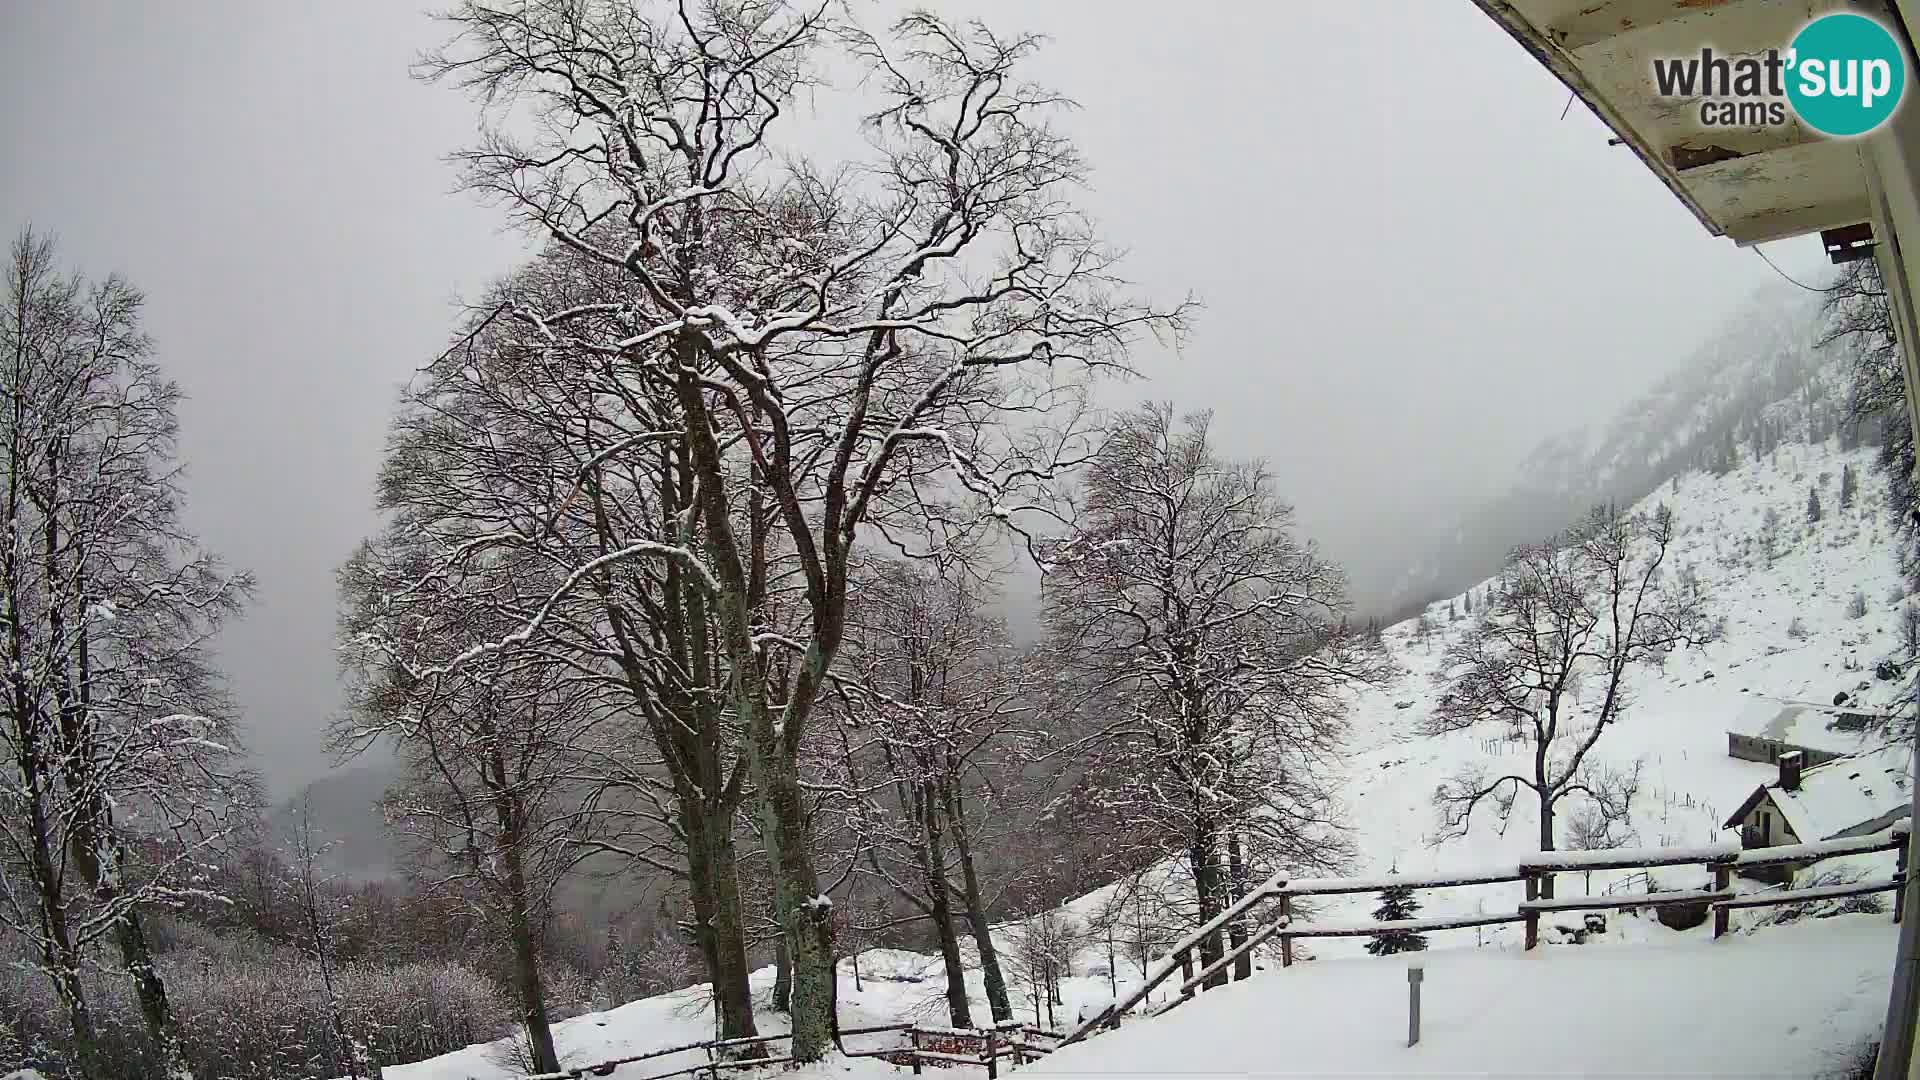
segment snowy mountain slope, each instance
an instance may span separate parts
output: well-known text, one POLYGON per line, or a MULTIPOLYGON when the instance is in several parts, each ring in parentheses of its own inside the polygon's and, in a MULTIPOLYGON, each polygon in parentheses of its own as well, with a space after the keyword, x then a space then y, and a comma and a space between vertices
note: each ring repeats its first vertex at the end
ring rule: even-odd
MULTIPOLYGON (((1843 690, 1867 706, 1891 697, 1893 687, 1874 678, 1875 662, 1895 649, 1901 587, 1883 507, 1884 479, 1872 466, 1870 448, 1843 452, 1831 441, 1814 445, 1790 443, 1721 477, 1692 471, 1643 500, 1636 510, 1671 505, 1682 533, 1672 556, 1675 569, 1691 567, 1711 592, 1713 613, 1726 620, 1722 641, 1671 656, 1663 669, 1635 672, 1630 684, 1634 705, 1593 751, 1602 762, 1623 766, 1644 758, 1645 772, 1632 823, 1640 846, 1691 845, 1728 838, 1720 823, 1756 786, 1777 777, 1776 767, 1728 758, 1726 731, 1755 698, 1826 703, 1843 690), (1769 508, 1779 515, 1781 538, 1770 566, 1758 538, 1769 508), (1851 464, 1861 486, 1851 508, 1837 507, 1839 476, 1851 464), (1805 521, 1808 490, 1818 484, 1826 512, 1818 524, 1805 521), (1865 598, 1866 613, 1855 619, 1847 611, 1856 591, 1865 598)), ((1487 809, 1478 810, 1468 836, 1434 845, 1433 791, 1451 773, 1472 761, 1519 771, 1528 768, 1527 746, 1490 739, 1485 731, 1429 737, 1419 734, 1435 693, 1432 679, 1448 639, 1468 624, 1446 622, 1449 601, 1428 608, 1438 626, 1426 642, 1416 641, 1415 623, 1400 624, 1383 635, 1406 671, 1396 683, 1356 699, 1345 797, 1362 859, 1358 874, 1419 873, 1506 862, 1537 847, 1535 818, 1524 792, 1505 834, 1487 809)), ((1518 884, 1434 894, 1423 915, 1508 908, 1521 898, 1518 884)), ((1328 907, 1328 921, 1365 919, 1374 898, 1356 897, 1328 907)), ((1318 943, 1323 956, 1358 951, 1360 938, 1318 943)), ((1601 890, 1626 872, 1595 872, 1591 888, 1601 890)), ((1518 932, 1499 926, 1482 934, 1491 941, 1518 932)))
POLYGON ((1623 485, 1645 489, 1677 471, 1674 465, 1692 459, 1734 417, 1761 413, 1776 403, 1838 400, 1845 389, 1845 376, 1851 357, 1844 346, 1819 347, 1825 326, 1818 313, 1819 300, 1781 282, 1764 287, 1730 317, 1722 329, 1679 368, 1626 407, 1604 426, 1591 426, 1543 441, 1518 468, 1514 487, 1531 493, 1559 492, 1582 496, 1620 494, 1623 485))
MULTIPOLYGON (((1617 765, 1645 758, 1645 776, 1634 810, 1636 844, 1691 845, 1729 838, 1719 823, 1774 767, 1728 758, 1725 729, 1757 699, 1827 702, 1844 690, 1869 707, 1895 693, 1872 669, 1895 648, 1903 592, 1882 507, 1885 484, 1868 449, 1846 451, 1831 442, 1788 443, 1721 476, 1694 470, 1663 486, 1638 508, 1669 503, 1681 529, 1671 565, 1696 572, 1726 624, 1723 639, 1633 676, 1634 706, 1594 752, 1617 765), (1778 515, 1780 537, 1770 562, 1758 538, 1769 508, 1778 515), (1860 486, 1850 508, 1838 507, 1841 470, 1851 464, 1860 486), (1820 490, 1823 520, 1804 520, 1810 487, 1820 490), (1865 598, 1865 615, 1848 614, 1856 591, 1865 598)), ((1716 1017, 1765 1016, 1774 1034, 1799 1029, 1806 1039, 1746 1040, 1731 1052, 1789 1054, 1768 1071, 1810 1072, 1878 1022, 1894 930, 1885 916, 1852 916, 1764 930, 1706 951, 1701 930, 1678 935, 1650 920, 1616 914, 1590 947, 1520 955, 1517 926, 1435 933, 1428 956, 1437 1000, 1419 1069, 1534 1072, 1593 1066, 1585 1059, 1475 1057, 1488 1046, 1513 1055, 1538 1045, 1506 1034, 1552 1028, 1563 1046, 1566 1023, 1636 1024, 1670 1042, 1675 1058, 1652 1066, 1626 1049, 1653 1039, 1582 1041, 1620 1071, 1688 1069, 1738 1072, 1744 1059, 1711 1056, 1710 1047, 1727 1033, 1718 1020, 1675 1031, 1672 1018, 1713 1001, 1716 1017), (1759 994, 1762 978, 1808 947, 1822 950, 1818 984, 1797 979, 1793 995, 1759 994), (1613 993, 1607 987, 1649 984, 1687 986, 1673 997, 1613 993), (1496 1028, 1481 1027, 1495 993, 1503 995, 1496 1028)), ((1361 855, 1354 874, 1422 873, 1512 862, 1535 847, 1533 816, 1522 802, 1504 833, 1491 816, 1477 816, 1467 837, 1433 845, 1433 789, 1454 770, 1475 760, 1524 767, 1523 748, 1475 733, 1423 736, 1444 643, 1468 624, 1448 621, 1446 600, 1427 609, 1436 627, 1424 642, 1410 620, 1382 634, 1404 671, 1392 684, 1355 696, 1343 778, 1348 820, 1361 855)), ((1342 1039, 1303 1043, 1296 1057, 1261 1058, 1263 1071, 1412 1067, 1389 1054, 1400 1020, 1401 962, 1362 955, 1365 938, 1309 942, 1315 960, 1212 995, 1162 1021, 1138 1022, 1057 1063, 1057 1069, 1102 1069, 1119 1052, 1134 1072, 1200 1041, 1261 1047, 1259 1017, 1300 1016, 1289 1032, 1365 1031, 1368 1050, 1344 1064, 1342 1039), (1357 1009, 1380 1017, 1335 1024, 1357 1009)), ((712 1020, 697 987, 563 1022, 555 1032, 571 1066, 710 1037, 712 1020)), ((842 1025, 912 1020, 944 1024, 944 982, 938 957, 875 949, 861 956, 862 987, 854 988, 851 960, 841 962, 842 1025)), ((1139 970, 1095 940, 1082 952, 1053 1015, 1067 1025, 1139 982, 1139 970)), ((515 1075, 497 1047, 476 1047, 429 1061, 386 1069, 391 1080, 504 1080, 515 1075)), ((1425 892, 1423 916, 1512 908, 1521 898, 1518 884, 1425 892)), ((1367 895, 1324 900, 1315 921, 1365 921, 1377 900, 1367 895)), ((818 1075, 894 1071, 871 1059, 823 1062, 818 1075)), ((1602 890, 1628 872, 1603 871, 1588 882, 1565 876, 1562 893, 1602 890)), ((1064 905, 1083 925, 1114 889, 1110 886, 1064 905)), ((981 1018, 989 1014, 977 970, 969 972, 969 996, 981 1018)), ((1229 1071, 1254 1068, 1253 1057, 1228 1055, 1215 1064, 1229 1071)), ((1764 915, 1737 913, 1735 929, 1753 929, 1764 915)), ((1033 1002, 1016 983, 1016 1009, 1025 1017, 1033 1002)), ((762 1010, 762 1031, 778 1030, 780 1015, 762 1010)), ((757 993, 771 985, 770 967, 752 976, 757 993)), ((1886 855, 1848 860, 1863 873, 1886 855)), ((1697 885, 1675 870, 1673 888, 1697 885)), ((664 1059, 638 1075, 668 1071, 664 1059)))
POLYGON ((1760 290, 1728 319, 1719 332, 1674 371, 1602 425, 1590 425, 1543 441, 1517 467, 1506 491, 1415 534, 1420 548, 1404 553, 1404 569, 1388 610, 1405 611, 1407 603, 1458 592, 1468 580, 1493 572, 1509 547, 1547 534, 1598 501, 1635 502, 1674 474, 1706 465, 1733 443, 1747 445, 1779 436, 1820 438, 1839 430, 1848 398, 1848 380, 1855 354, 1849 341, 1820 346, 1827 324, 1819 309, 1819 299, 1782 282, 1760 290))

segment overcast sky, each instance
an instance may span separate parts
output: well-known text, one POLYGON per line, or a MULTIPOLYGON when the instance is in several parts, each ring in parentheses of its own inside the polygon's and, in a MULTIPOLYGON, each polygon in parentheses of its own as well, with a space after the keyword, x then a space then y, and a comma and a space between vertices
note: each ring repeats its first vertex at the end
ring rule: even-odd
MULTIPOLYGON (((1172 5, 1154 0, 938 0, 937 10, 1052 36, 1033 73, 1081 103, 1065 123, 1097 170, 1089 205, 1130 256, 1128 272, 1147 292, 1168 300, 1193 292, 1207 307, 1182 352, 1148 355, 1135 393, 1216 408, 1216 429, 1233 453, 1266 455, 1308 532, 1353 558, 1390 522, 1493 491, 1539 438, 1606 415, 1687 354, 1733 305, 1773 274, 1755 255, 1713 238, 1581 107, 1561 118, 1565 89, 1466 0, 1220 0, 1172 5)), ((475 112, 455 91, 409 81, 408 61, 440 32, 405 0, 159 4, 17 0, 0 8, 0 224, 53 229, 69 262, 92 273, 122 270, 147 291, 162 361, 190 395, 182 417, 193 523, 208 544, 260 577, 260 604, 221 646, 264 770, 281 794, 326 769, 319 731, 337 704, 333 570, 374 524, 370 490, 396 386, 443 341, 456 304, 525 249, 492 211, 455 192, 444 154, 472 138, 475 112)), ((1819 274, 1819 247, 1809 239, 1768 249, 1791 274, 1819 274)))

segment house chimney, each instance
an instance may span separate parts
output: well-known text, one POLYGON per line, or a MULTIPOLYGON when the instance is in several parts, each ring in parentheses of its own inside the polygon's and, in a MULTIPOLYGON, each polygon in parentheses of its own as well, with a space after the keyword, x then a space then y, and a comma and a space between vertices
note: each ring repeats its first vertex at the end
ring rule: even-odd
POLYGON ((1800 788, 1804 754, 1799 749, 1779 754, 1779 787, 1785 791, 1796 791, 1800 788))

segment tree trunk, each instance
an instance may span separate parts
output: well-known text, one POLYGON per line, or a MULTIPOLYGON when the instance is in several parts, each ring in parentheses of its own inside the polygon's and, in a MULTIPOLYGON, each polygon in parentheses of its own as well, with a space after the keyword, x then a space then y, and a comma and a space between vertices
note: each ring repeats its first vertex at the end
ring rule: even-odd
MULTIPOLYGON (((66 581, 67 588, 48 599, 47 612, 49 639, 60 651, 54 659, 53 683, 62 747, 61 759, 68 789, 76 803, 69 848, 84 880, 103 909, 111 909, 120 898, 125 848, 114 829, 111 806, 93 770, 97 748, 91 707, 93 673, 87 610, 89 577, 84 563, 70 568, 61 564, 63 508, 56 484, 54 496, 45 507, 44 566, 47 582, 66 581), (67 603, 75 606, 72 655, 63 651, 68 647, 67 603)), ((139 912, 128 904, 116 917, 114 935, 124 966, 134 986, 152 1048, 167 1080, 192 1080, 181 1049, 163 981, 154 966, 139 912)), ((48 472, 58 476, 65 448, 57 437, 47 447, 48 472)))
POLYGON ((719 1037, 725 1039, 748 1038, 757 1034, 749 985, 736 849, 732 832, 732 812, 714 812, 690 798, 682 798, 680 812, 688 843, 689 886, 696 922, 696 937, 705 961, 716 1004, 719 1037))
POLYGON ((736 716, 743 727, 748 774, 758 798, 776 913, 788 946, 793 973, 791 1020, 793 1057, 803 1063, 819 1060, 836 1034, 832 902, 821 893, 812 854, 810 830, 797 763, 799 727, 787 729, 796 711, 804 711, 831 661, 831 641, 824 653, 817 639, 803 658, 802 687, 783 708, 777 725, 768 700, 761 650, 755 639, 754 585, 746 575, 747 563, 733 528, 723 456, 709 424, 704 388, 695 374, 698 347, 690 338, 674 345, 683 370, 675 389, 686 419, 687 444, 702 501, 701 515, 719 588, 714 602, 736 716))
POLYGON ((772 992, 772 1008, 779 1013, 789 1013, 791 1009, 792 987, 792 974, 791 957, 783 931, 775 940, 775 960, 776 974, 772 992))
MULTIPOLYGON (((1554 823, 1554 800, 1548 778, 1548 748, 1558 727, 1558 708, 1555 704, 1550 714, 1551 722, 1543 728, 1536 726, 1535 749, 1535 783, 1533 787, 1537 798, 1539 825, 1539 851, 1546 852, 1555 850, 1554 823)), ((1554 897, 1554 879, 1552 874, 1542 874, 1540 878, 1540 897, 1547 900, 1554 897)))
POLYGON ((941 815, 935 803, 934 784, 922 781, 914 798, 920 829, 919 843, 915 847, 915 856, 919 863, 943 961, 947 983, 946 994, 952 1027, 969 1029, 972 1025, 962 963, 944 866, 944 851, 940 827, 941 815))
POLYGON ((513 951, 515 988, 520 1001, 535 1072, 558 1072, 559 1066, 545 997, 521 847, 523 807, 505 785, 505 763, 496 744, 492 765, 499 788, 493 801, 500 830, 500 852, 505 872, 507 926, 513 951))
MULTIPOLYGON (((1540 850, 1544 852, 1555 850, 1555 838, 1554 833, 1555 811, 1553 803, 1543 796, 1539 801, 1540 828, 1539 832, 1540 850)), ((1550 899, 1555 896, 1554 883, 1554 875, 1549 873, 1540 875, 1540 895, 1542 899, 1550 899)))
MULTIPOLYGON (((721 702, 690 694, 677 684, 668 695, 655 694, 629 636, 623 608, 610 621, 618 637, 629 688, 648 719, 652 737, 675 780, 679 814, 688 843, 689 889, 695 912, 697 938, 715 998, 717 1035, 724 1040, 757 1036, 749 980, 745 923, 741 901, 735 829, 740 797, 721 748, 731 737, 721 719, 721 702), (650 698, 674 717, 670 723, 645 706, 650 698)), ((711 612, 704 592, 686 585, 684 568, 669 562, 663 586, 668 651, 693 687, 710 687, 717 678, 711 612)), ((671 534, 691 496, 691 475, 671 448, 663 448, 660 459, 660 509, 663 534, 671 534)), ((603 515, 598 517, 605 542, 615 542, 603 515)))
POLYGON ((978 953, 985 989, 993 1019, 999 1024, 1013 1019, 1010 998, 993 938, 982 889, 973 856, 971 839, 962 801, 950 780, 947 789, 946 804, 952 827, 961 872, 967 919, 978 953))
MULTIPOLYGON (((1194 878, 1199 910, 1198 919, 1203 926, 1223 910, 1221 903, 1222 883, 1216 856, 1218 839, 1211 824, 1196 825, 1189 853, 1190 865, 1194 878)), ((1202 969, 1209 967, 1225 954, 1220 932, 1216 929, 1202 938, 1199 944, 1202 969)), ((1222 969, 1209 976, 1203 985, 1208 988, 1224 985, 1229 977, 1222 969)))
POLYGON ((1117 960, 1115 942, 1114 921, 1110 918, 1106 921, 1105 932, 1107 951, 1107 960, 1110 988, 1110 997, 1117 999, 1117 960))
MULTIPOLYGON (((33 842, 30 854, 31 870, 39 900, 40 948, 45 970, 67 1012, 73 1034, 81 1080, 107 1080, 108 1075, 101 1060, 98 1033, 80 977, 81 957, 72 944, 53 847, 42 785, 34 777, 46 775, 36 766, 36 772, 25 774, 30 793, 28 804, 29 829, 33 842)), ((29 737, 21 747, 22 766, 38 755, 34 751, 35 741, 29 737)))
POLYGON ((70 1027, 74 1035, 78 1068, 81 1080, 107 1080, 109 1074, 103 1061, 97 1027, 86 998, 80 975, 80 959, 69 946, 62 943, 64 955, 56 955, 54 948, 43 951, 58 996, 68 1011, 70 1027))
POLYGON ((798 1062, 819 1061, 834 1038, 835 994, 831 900, 821 894, 811 852, 810 838, 797 764, 782 744, 781 733, 774 728, 748 634, 740 633, 742 649, 735 656, 735 681, 751 688, 735 699, 749 719, 748 746, 749 772, 759 796, 764 840, 775 893, 775 909, 782 928, 792 974, 791 1021, 793 1053, 798 1062))
MULTIPOLYGON (((524 899, 524 881, 521 882, 521 897, 509 913, 509 927, 515 962, 515 987, 523 1008, 522 1018, 527 1032, 536 1072, 557 1072, 559 1068, 539 967, 538 953, 531 923, 526 911, 524 899)), ((510 862, 518 863, 518 855, 509 855, 510 862)))
MULTIPOLYGON (((1233 833, 1228 840, 1229 873, 1228 878, 1228 903, 1237 903, 1245 897, 1249 886, 1247 868, 1241 839, 1238 833, 1233 833)), ((1232 920, 1229 925, 1229 941, 1236 951, 1248 941, 1249 933, 1245 915, 1232 920)), ((1252 972, 1251 953, 1240 953, 1232 965, 1232 978, 1237 981, 1249 978, 1252 972)))

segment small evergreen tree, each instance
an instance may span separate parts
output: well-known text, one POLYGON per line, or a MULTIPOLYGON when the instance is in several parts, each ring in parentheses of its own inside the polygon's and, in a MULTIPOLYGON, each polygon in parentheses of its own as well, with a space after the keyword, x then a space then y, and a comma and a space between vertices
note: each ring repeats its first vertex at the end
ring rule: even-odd
POLYGON ((1810 488, 1806 511, 1808 523, 1818 523, 1822 517, 1822 509, 1818 494, 1818 489, 1816 485, 1810 488))
POLYGON ((1455 601, 1450 600, 1448 608, 1448 620, 1450 623, 1458 620, 1458 613, 1455 601))
POLYGON ((1761 549, 1766 565, 1772 568, 1777 557, 1780 528, 1780 516, 1775 508, 1769 506, 1764 514, 1759 536, 1761 549))
POLYGON ((1471 588, 1464 594, 1464 611, 1466 615, 1471 615, 1473 611, 1473 594, 1471 588))
MULTIPOLYGON (((1382 889, 1379 895, 1380 903, 1372 915, 1376 921, 1390 922, 1414 919, 1420 906, 1411 887, 1395 886, 1382 889)), ((1387 929, 1374 934, 1367 945, 1367 952, 1377 956, 1416 951, 1423 951, 1428 947, 1425 934, 1403 929, 1387 929)))
POLYGON ((1839 498, 1839 506, 1844 509, 1852 505, 1856 489, 1856 480, 1851 464, 1845 464, 1842 471, 1839 498))

